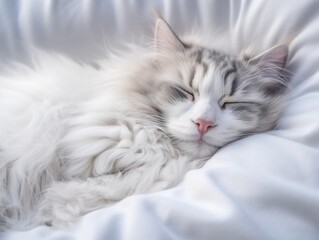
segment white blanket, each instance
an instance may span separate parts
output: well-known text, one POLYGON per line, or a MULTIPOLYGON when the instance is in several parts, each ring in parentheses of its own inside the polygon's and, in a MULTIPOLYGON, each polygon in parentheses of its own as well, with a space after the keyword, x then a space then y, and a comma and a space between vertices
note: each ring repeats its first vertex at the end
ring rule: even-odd
MULTIPOLYGON (((105 239, 115 240, 120 239, 216 239, 220 240, 247 239, 257 240, 266 239, 319 239, 319 2, 315 0, 280 0, 240 1, 234 0, 216 1, 159 1, 153 0, 154 4, 178 32, 182 32, 197 23, 199 31, 219 31, 228 34, 232 40, 235 51, 252 43, 263 50, 275 44, 292 39, 288 67, 292 74, 290 94, 291 98, 276 130, 252 136, 228 145, 221 150, 201 169, 189 172, 182 183, 173 189, 153 194, 129 197, 113 207, 96 211, 85 216, 74 227, 63 230, 57 230, 44 226, 25 232, 10 232, 0 235, 1 239, 9 240, 28 239, 36 240, 49 239, 82 239, 86 240, 105 239)), ((24 44, 65 53, 79 59, 87 60, 101 56, 105 45, 113 46, 121 39, 138 39, 140 35, 151 29, 152 23, 149 1, 135 0, 116 0, 100 1, 78 0, 59 1, 49 0, 0 0, 0 70, 4 68, 9 59, 28 62, 24 44)))

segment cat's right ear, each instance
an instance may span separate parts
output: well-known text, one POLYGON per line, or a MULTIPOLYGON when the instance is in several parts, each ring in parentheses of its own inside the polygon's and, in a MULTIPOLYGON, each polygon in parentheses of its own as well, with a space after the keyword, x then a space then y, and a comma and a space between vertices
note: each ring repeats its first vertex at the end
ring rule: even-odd
POLYGON ((254 64, 268 65, 282 69, 285 67, 287 60, 289 49, 287 45, 283 44, 282 45, 278 45, 268 50, 253 58, 249 60, 249 63, 254 64))
POLYGON ((159 53, 163 53, 181 51, 185 49, 184 45, 172 29, 168 24, 168 23, 161 18, 158 18, 156 22, 155 30, 154 35, 155 51, 159 53))

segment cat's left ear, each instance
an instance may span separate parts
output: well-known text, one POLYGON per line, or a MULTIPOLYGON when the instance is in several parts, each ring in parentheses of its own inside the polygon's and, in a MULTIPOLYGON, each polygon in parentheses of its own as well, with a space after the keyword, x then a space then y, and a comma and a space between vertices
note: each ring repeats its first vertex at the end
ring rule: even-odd
POLYGON ((264 52, 249 60, 248 62, 252 64, 258 64, 267 66, 272 67, 270 66, 277 67, 278 69, 282 69, 285 67, 287 60, 289 50, 287 45, 283 44, 284 45, 278 45, 264 52))
POLYGON ((185 49, 184 45, 172 29, 168 24, 168 23, 161 18, 158 18, 156 22, 155 32, 154 34, 155 50, 160 53, 181 51, 185 49))

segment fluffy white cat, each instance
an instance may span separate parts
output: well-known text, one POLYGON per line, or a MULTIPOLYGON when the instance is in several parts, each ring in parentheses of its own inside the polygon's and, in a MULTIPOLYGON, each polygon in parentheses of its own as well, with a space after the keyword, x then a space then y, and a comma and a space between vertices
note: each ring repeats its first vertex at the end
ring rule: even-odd
POLYGON ((47 53, 34 53, 34 65, 28 66, 14 64, 10 70, 0 76, 0 229, 35 226, 39 224, 66 226, 80 216, 90 211, 114 204, 128 195, 153 192, 176 185, 188 170, 199 167, 221 147, 244 136, 273 128, 280 115, 285 98, 286 80, 283 73, 289 49, 286 45, 277 46, 255 57, 245 58, 234 56, 206 47, 200 42, 181 41, 164 20, 158 18, 155 29, 154 45, 150 48, 136 46, 121 55, 110 55, 96 67, 77 63, 63 56, 47 53))

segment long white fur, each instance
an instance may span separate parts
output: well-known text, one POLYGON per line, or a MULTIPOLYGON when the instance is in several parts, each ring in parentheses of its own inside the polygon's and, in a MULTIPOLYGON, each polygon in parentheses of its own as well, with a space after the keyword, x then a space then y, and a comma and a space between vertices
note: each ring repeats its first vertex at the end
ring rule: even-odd
MULTIPOLYGON (((237 135, 229 126, 234 126, 234 129, 245 129, 249 124, 241 122, 228 112, 222 114, 214 97, 220 95, 223 87, 219 85, 218 80, 212 81, 219 69, 211 68, 203 81, 203 97, 197 103, 183 102, 167 107, 167 127, 169 134, 144 115, 151 114, 150 107, 135 91, 145 79, 152 79, 152 72, 144 71, 151 60, 161 53, 135 46, 130 51, 118 56, 114 55, 100 62, 98 68, 78 63, 58 54, 38 52, 34 53, 34 62, 32 67, 15 64, 0 79, 0 230, 10 227, 27 228, 45 223, 56 226, 66 226, 82 215, 92 210, 113 204, 131 194, 151 192, 173 186, 179 182, 187 170, 198 167, 221 146, 236 139, 237 135), (220 119, 225 124, 206 137, 206 141, 210 143, 217 142, 219 146, 209 145, 202 147, 196 143, 198 136, 197 128, 191 120, 200 117, 220 119), (178 148, 172 141, 171 134, 178 138, 188 140, 180 142, 178 148)), ((278 103, 278 109, 273 110, 275 114, 269 123, 274 123, 280 112, 281 98, 273 99, 273 103, 278 103)), ((176 69, 168 62, 166 71, 162 76, 173 78, 176 69)), ((190 64, 183 58, 179 66, 187 72, 190 64)), ((268 124, 265 130, 273 126, 268 124)), ((251 97, 258 99, 257 94, 251 97)))
POLYGON ((110 175, 104 180, 105 184, 99 186, 101 193, 106 199, 121 199, 133 192, 148 192, 162 189, 177 182, 182 176, 187 167, 187 158, 179 154, 165 134, 159 135, 158 130, 137 123, 134 117, 124 117, 122 113, 131 112, 133 103, 123 96, 121 84, 130 84, 125 81, 138 65, 136 55, 140 51, 134 51, 119 62, 114 57, 103 63, 100 70, 88 66, 84 66, 62 56, 38 52, 35 58, 42 60, 34 63, 34 69, 28 69, 20 65, 13 66, 14 73, 1 77, 0 82, 0 161, 0 191, 0 225, 17 227, 18 221, 26 227, 30 227, 35 209, 35 204, 40 198, 42 192, 55 181, 74 179, 67 184, 53 186, 47 194, 49 200, 44 203, 42 213, 50 207, 52 212, 37 215, 38 223, 44 223, 47 218, 56 226, 62 218, 65 222, 71 222, 72 216, 78 217, 77 211, 86 212, 99 206, 94 203, 102 200, 96 196, 90 195, 90 185, 98 186, 94 181, 82 181, 88 177, 95 177, 109 173, 122 171, 127 173, 110 175), (93 207, 75 207, 74 212, 64 219, 65 202, 60 203, 58 198, 77 201, 79 194, 85 198, 80 200, 93 207), (169 174, 159 170, 167 163, 169 174), (84 200, 89 197, 91 202, 84 200), (116 70, 112 67, 117 64, 116 70), (59 211, 59 206, 64 208, 59 211))

